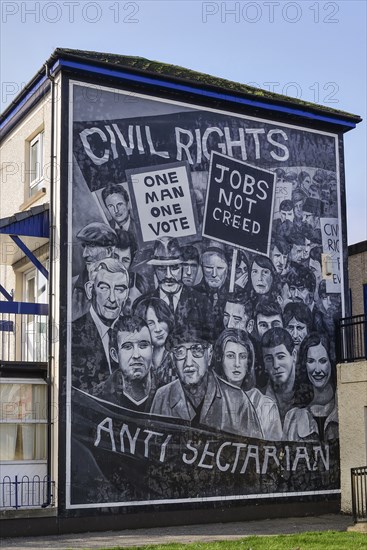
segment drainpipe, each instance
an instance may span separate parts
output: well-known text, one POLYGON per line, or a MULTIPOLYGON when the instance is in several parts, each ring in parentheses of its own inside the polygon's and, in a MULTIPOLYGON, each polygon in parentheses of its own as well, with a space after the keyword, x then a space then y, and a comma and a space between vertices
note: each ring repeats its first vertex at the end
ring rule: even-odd
POLYGON ((49 65, 45 62, 45 73, 51 84, 51 127, 50 168, 50 196, 49 219, 49 266, 48 319, 48 358, 47 381, 47 497, 46 501, 42 504, 42 509, 50 506, 52 502, 51 480, 52 430, 53 421, 52 416, 52 395, 51 376, 53 364, 53 294, 54 252, 54 242, 55 228, 53 211, 54 209, 54 173, 55 151, 54 139, 55 137, 55 85, 54 76, 51 75, 49 65))

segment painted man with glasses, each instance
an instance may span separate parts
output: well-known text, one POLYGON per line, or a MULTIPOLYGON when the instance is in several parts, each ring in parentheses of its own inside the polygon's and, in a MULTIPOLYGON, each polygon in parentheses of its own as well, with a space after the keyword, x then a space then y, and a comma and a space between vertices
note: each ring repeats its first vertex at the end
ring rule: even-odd
POLYGON ((246 394, 236 387, 219 378, 211 368, 211 363, 213 351, 212 345, 208 343, 201 328, 191 325, 184 330, 176 329, 172 332, 167 341, 167 347, 172 353, 178 375, 178 379, 158 389, 150 413, 190 421, 193 427, 207 427, 234 434, 259 438, 263 437, 259 421, 254 408, 246 394))

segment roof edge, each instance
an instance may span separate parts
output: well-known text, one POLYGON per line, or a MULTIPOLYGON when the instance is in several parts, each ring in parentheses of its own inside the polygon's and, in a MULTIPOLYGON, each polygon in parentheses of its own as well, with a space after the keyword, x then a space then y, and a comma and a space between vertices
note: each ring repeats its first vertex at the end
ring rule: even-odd
POLYGON ((367 252, 367 240, 363 240, 365 241, 358 242, 348 246, 348 255, 350 256, 361 253, 366 252, 367 252))
MULTIPOLYGON (((257 88, 219 77, 166 63, 153 61, 142 57, 126 56, 119 56, 128 59, 142 60, 140 62, 154 63, 158 65, 180 70, 198 77, 203 77, 215 80, 224 84, 221 86, 195 81, 185 78, 173 75, 169 75, 145 69, 143 70, 131 67, 115 64, 114 68, 135 74, 149 76, 158 80, 163 79, 199 88, 224 92, 248 98, 255 98, 260 102, 272 101, 280 105, 300 107, 319 113, 333 115, 358 123, 363 119, 358 115, 344 111, 334 109, 303 100, 257 88), (247 88, 247 92, 225 87, 226 84, 247 88)), ((86 64, 95 65, 102 67, 108 65, 113 66, 106 61, 95 60, 83 56, 81 50, 72 50, 57 48, 54 53, 60 55, 61 58, 80 61, 86 64)), ((89 54, 110 55, 110 56, 119 57, 117 54, 105 54, 97 52, 85 51, 89 54)))
POLYGON ((66 60, 78 62, 91 67, 110 68, 112 72, 122 72, 151 79, 150 84, 159 86, 165 81, 199 90, 221 95, 223 100, 233 102, 237 98, 242 98, 251 101, 256 101, 256 107, 271 109, 270 105, 281 107, 297 110, 294 114, 300 117, 308 118, 306 113, 318 115, 326 122, 337 123, 349 130, 363 120, 360 116, 290 97, 249 86, 243 84, 165 63, 160 63, 143 58, 98 52, 85 51, 87 55, 83 55, 83 51, 79 50, 56 48, 49 58, 42 67, 4 111, 0 117, 0 125, 5 127, 13 111, 17 111, 20 104, 26 102, 28 95, 32 96, 32 91, 47 76, 46 66, 53 70, 55 75, 62 67, 60 61, 66 60), (137 61, 141 63, 156 64, 161 67, 166 67, 171 71, 185 72, 189 75, 193 75, 193 80, 172 74, 133 67, 119 63, 114 63, 90 57, 91 55, 110 56, 116 59, 120 57, 129 61, 137 61), (200 82, 200 77, 204 78, 207 82, 200 82), (338 117, 339 121, 335 121, 334 117, 338 117), (214 84, 215 80, 220 85, 214 84))

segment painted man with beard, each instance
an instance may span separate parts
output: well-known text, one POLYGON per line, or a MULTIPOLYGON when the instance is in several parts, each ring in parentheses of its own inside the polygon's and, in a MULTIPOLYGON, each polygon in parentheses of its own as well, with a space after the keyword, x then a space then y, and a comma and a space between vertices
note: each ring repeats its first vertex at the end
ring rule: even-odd
POLYGON ((156 297, 164 301, 169 307, 174 317, 175 327, 181 326, 184 327, 191 323, 205 324, 205 319, 204 314, 207 308, 205 302, 205 298, 193 288, 184 285, 182 281, 183 265, 182 251, 176 238, 165 236, 155 241, 153 255, 147 264, 153 266, 155 275, 158 283, 158 288, 144 295, 145 298, 156 297))
POLYGON ((229 287, 228 280, 228 263, 224 247, 219 243, 209 243, 208 248, 203 252, 201 260, 203 275, 203 280, 194 288, 199 292, 206 297, 206 304, 205 317, 208 321, 210 329, 210 338, 213 343, 219 335, 222 329, 223 316, 229 287))
POLYGON ((273 221, 272 229, 273 235, 278 235, 281 230, 284 222, 293 223, 294 217, 294 206, 292 201, 286 199, 281 202, 279 206, 279 215, 281 216, 273 221))
POLYGON ((315 276, 310 269, 301 265, 293 264, 287 276, 287 283, 291 301, 297 303, 303 302, 310 310, 312 312, 314 305, 314 296, 316 285, 316 280, 315 276))
POLYGON ((89 393, 94 393, 98 385, 106 380, 117 366, 110 359, 109 349, 110 345, 110 329, 120 314, 128 295, 129 287, 129 277, 125 268, 116 258, 107 258, 93 264, 90 270, 89 279, 85 285, 85 291, 91 307, 87 313, 72 323, 72 385, 89 393))
POLYGON ((285 306, 283 314, 284 316, 284 328, 288 331, 292 338, 295 347, 298 353, 301 345, 303 341, 310 332, 312 327, 312 317, 309 309, 303 302, 296 302, 294 303, 289 303, 285 306))

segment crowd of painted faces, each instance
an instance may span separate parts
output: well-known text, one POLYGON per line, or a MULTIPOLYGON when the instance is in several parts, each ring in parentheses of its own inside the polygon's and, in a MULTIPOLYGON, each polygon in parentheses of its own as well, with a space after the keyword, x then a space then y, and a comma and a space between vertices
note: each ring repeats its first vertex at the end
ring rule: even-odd
POLYGON ((72 385, 99 399, 131 410, 188 421, 194 426, 273 441, 326 441, 339 437, 335 386, 334 322, 340 312, 340 295, 326 293, 326 282, 322 278, 320 216, 334 216, 332 194, 334 184, 323 171, 317 170, 312 180, 306 172, 290 175, 278 169, 277 178, 290 178, 294 187, 291 200, 283 201, 273 227, 270 257, 234 249, 206 239, 184 245, 175 238, 164 236, 156 241, 149 258, 139 264, 135 235, 135 222, 129 210, 129 197, 121 186, 111 185, 103 190, 102 197, 112 223, 92 222, 78 232, 77 237, 83 248, 84 269, 73 281, 72 385), (235 273, 231 275, 232 261, 235 273))

